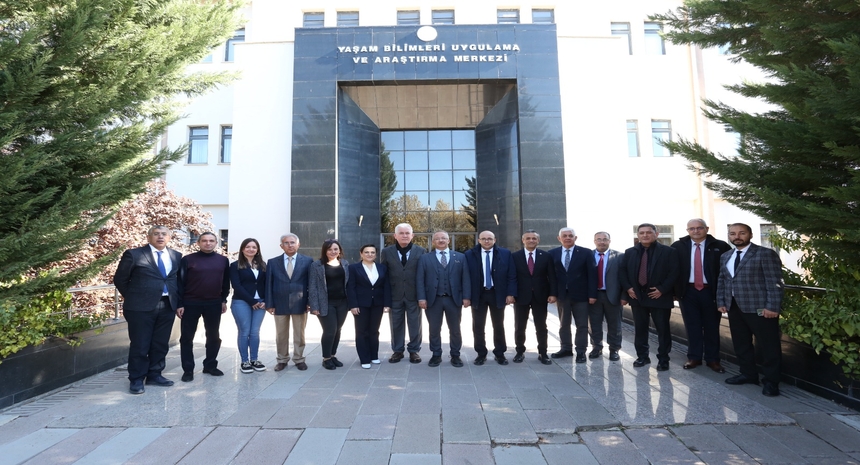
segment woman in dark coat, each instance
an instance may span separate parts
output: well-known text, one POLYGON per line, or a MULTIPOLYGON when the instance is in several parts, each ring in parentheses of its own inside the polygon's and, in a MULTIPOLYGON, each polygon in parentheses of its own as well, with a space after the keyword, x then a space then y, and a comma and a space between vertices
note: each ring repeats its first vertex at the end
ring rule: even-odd
POLYGON ((238 347, 241 358, 240 370, 244 373, 251 373, 255 371, 265 371, 266 367, 258 359, 258 353, 260 341, 260 330, 266 311, 266 306, 264 301, 266 276, 265 271, 266 266, 261 254, 259 244, 256 239, 248 238, 241 243, 239 256, 237 261, 232 263, 229 268, 230 279, 233 289, 233 298, 231 304, 232 313, 238 327, 238 347))
POLYGON ((342 327, 348 313, 346 289, 349 277, 347 261, 342 258, 343 254, 339 242, 333 238, 323 242, 320 259, 312 263, 309 276, 308 304, 310 308, 310 313, 318 316, 323 331, 320 342, 323 358, 322 366, 330 370, 344 366, 336 357, 342 327))
POLYGON ((368 244, 361 247, 361 262, 349 266, 349 278, 347 288, 348 304, 355 321, 356 347, 362 368, 369 369, 371 364, 380 364, 378 353, 379 345, 379 329, 384 312, 390 309, 392 298, 388 273, 385 265, 375 263, 377 252, 376 245, 368 244))

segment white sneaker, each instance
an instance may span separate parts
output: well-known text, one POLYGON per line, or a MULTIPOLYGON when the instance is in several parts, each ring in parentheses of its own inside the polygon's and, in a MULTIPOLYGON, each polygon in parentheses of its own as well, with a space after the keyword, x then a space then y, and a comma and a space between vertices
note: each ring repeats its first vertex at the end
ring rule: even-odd
POLYGON ((379 364, 381 363, 380 359, 375 359, 370 362, 373 364, 379 364))
POLYGON ((371 368, 371 364, 361 364, 361 367, 364 369, 369 369, 371 368))

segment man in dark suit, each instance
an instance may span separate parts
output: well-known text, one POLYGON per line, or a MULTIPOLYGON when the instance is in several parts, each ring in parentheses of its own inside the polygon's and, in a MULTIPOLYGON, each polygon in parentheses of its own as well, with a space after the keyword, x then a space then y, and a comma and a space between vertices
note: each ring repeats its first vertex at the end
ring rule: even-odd
POLYGON ((470 307, 471 291, 469 271, 463 254, 448 249, 449 239, 448 232, 439 231, 434 234, 432 239, 434 250, 421 256, 416 275, 416 292, 419 307, 425 311, 428 320, 430 347, 433 354, 427 365, 435 367, 440 365, 442 352, 441 339, 442 320, 444 315, 449 331, 451 363, 456 367, 462 367, 463 363, 460 357, 460 350, 462 346, 462 340, 460 327, 462 307, 470 307))
POLYGON ((621 304, 630 303, 634 319, 634 344, 637 354, 637 360, 633 362, 633 367, 642 367, 650 363, 648 338, 649 318, 653 321, 658 336, 657 371, 667 371, 669 367, 669 353, 671 349, 670 318, 671 310, 674 306, 673 293, 678 274, 677 250, 659 243, 657 228, 653 224, 643 223, 638 226, 637 231, 638 244, 626 250, 623 259, 621 278, 622 289, 627 295, 621 304))
POLYGON ((512 258, 517 274, 517 293, 514 308, 516 356, 512 359, 516 363, 521 363, 524 359, 526 332, 530 309, 533 317, 538 347, 539 361, 546 365, 552 364, 547 354, 547 345, 548 333, 546 323, 548 303, 557 303, 557 287, 555 270, 552 257, 546 251, 537 249, 540 239, 539 234, 533 230, 527 230, 522 236, 522 241, 524 248, 512 254, 512 258))
POLYGON ((485 363, 488 352, 485 335, 485 328, 488 310, 491 318, 493 329, 494 357, 498 364, 503 365, 509 364, 504 354, 507 348, 504 325, 504 314, 506 306, 513 303, 517 294, 516 270, 511 260, 511 253, 506 249, 496 246, 495 234, 490 231, 484 231, 479 234, 479 244, 465 253, 471 281, 472 293, 476 301, 472 308, 474 346, 477 353, 474 363, 481 366, 485 363))
POLYGON ((589 354, 589 358, 595 359, 601 356, 603 345, 603 322, 605 318, 607 328, 606 338, 609 349, 609 361, 620 361, 619 353, 622 343, 621 323, 622 319, 622 307, 621 303, 622 293, 619 276, 623 254, 609 248, 611 241, 609 233, 601 231, 594 235, 595 250, 594 257, 596 265, 597 283, 597 299, 595 303, 589 305, 589 319, 592 350, 589 354))
POLYGON ((764 383, 762 393, 766 396, 778 396, 781 366, 781 346, 779 324, 779 317, 784 290, 780 258, 775 251, 750 243, 752 231, 749 225, 737 223, 729 227, 729 239, 736 249, 721 255, 718 283, 717 303, 719 311, 728 315, 734 350, 740 366, 740 375, 725 379, 726 383, 736 385, 749 383, 759 385, 759 378, 756 363, 756 351, 761 355, 763 379, 764 383))
POLYGON ((308 370, 304 355, 305 341, 305 330, 307 321, 309 273, 313 258, 297 253, 301 243, 295 234, 289 233, 281 236, 280 245, 285 254, 267 260, 266 287, 266 295, 264 299, 269 313, 274 315, 276 330, 277 363, 273 371, 282 371, 290 360, 290 334, 292 325, 293 351, 292 359, 297 369, 308 370))
POLYGON ((720 261, 720 256, 731 248, 726 242, 719 240, 707 233, 709 229, 703 219, 697 218, 688 221, 687 226, 688 235, 673 243, 672 247, 677 250, 680 265, 678 279, 675 289, 675 297, 679 302, 688 340, 687 361, 684 365, 684 369, 692 369, 702 364, 702 360, 715 372, 724 374, 725 370, 720 363, 719 353, 720 347, 720 326, 721 316, 717 309, 716 298, 720 261))
POLYGON ((585 363, 588 340, 588 324, 589 312, 588 305, 596 302, 597 292, 597 278, 593 254, 590 249, 574 245, 577 238, 573 229, 566 226, 559 231, 558 239, 562 246, 549 251, 555 265, 558 290, 558 314, 560 321, 559 335, 561 348, 558 352, 551 354, 552 358, 572 357, 575 344, 576 356, 576 363, 585 363), (572 337, 571 326, 572 320, 576 327, 575 342, 572 337))
POLYGON ((417 269, 419 260, 426 250, 412 242, 414 236, 412 226, 406 223, 396 225, 394 232, 396 243, 383 249, 381 253, 381 262, 388 268, 392 297, 392 306, 389 314, 392 354, 388 361, 395 364, 404 358, 404 351, 408 350, 410 363, 420 363, 421 359, 419 355, 422 339, 422 311, 418 306, 415 287, 417 269), (405 337, 407 326, 409 334, 409 344, 405 345, 405 337))
POLYGON ((170 231, 164 226, 153 226, 147 233, 148 245, 139 248, 129 249, 123 253, 113 279, 117 289, 124 298, 123 313, 127 325, 130 342, 128 361, 128 378, 130 382, 130 392, 134 394, 144 394, 144 384, 164 386, 172 386, 174 382, 162 376, 172 328, 178 301, 177 274, 181 257, 179 252, 166 247, 171 237, 170 231))

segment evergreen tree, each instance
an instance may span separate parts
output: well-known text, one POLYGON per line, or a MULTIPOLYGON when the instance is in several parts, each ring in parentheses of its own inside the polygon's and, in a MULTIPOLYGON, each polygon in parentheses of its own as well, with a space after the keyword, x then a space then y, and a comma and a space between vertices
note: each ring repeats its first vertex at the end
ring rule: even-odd
POLYGON ((102 268, 114 258, 110 255, 69 273, 53 272, 34 274, 50 264, 61 262, 80 249, 110 217, 120 203, 145 190, 146 183, 160 174, 166 162, 177 160, 185 149, 152 151, 156 141, 178 117, 175 97, 198 95, 229 79, 228 74, 188 73, 187 68, 229 38, 237 26, 236 6, 227 0, 0 0, 0 204, 0 308, 8 313, 36 296, 65 288, 102 268))
POLYGON ((737 156, 715 154, 693 141, 684 139, 666 144, 673 152, 687 158, 700 173, 712 177, 706 185, 731 203, 791 230, 813 238, 822 251, 851 257, 855 264, 860 263, 860 95, 860 3, 855 0, 689 0, 680 8, 651 18, 671 26, 665 36, 672 42, 707 47, 728 46, 737 61, 745 61, 762 70, 767 76, 766 82, 746 83, 730 86, 729 90, 751 99, 759 99, 772 105, 772 110, 757 115, 714 101, 705 101, 707 117, 741 134, 742 143, 737 156))

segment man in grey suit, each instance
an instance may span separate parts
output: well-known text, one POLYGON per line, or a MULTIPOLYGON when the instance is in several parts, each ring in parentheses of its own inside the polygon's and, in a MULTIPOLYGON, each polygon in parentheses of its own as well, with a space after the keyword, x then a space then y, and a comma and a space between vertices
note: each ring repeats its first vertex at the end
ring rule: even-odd
POLYGON ((736 385, 749 383, 759 385, 759 379, 756 363, 756 351, 761 355, 763 379, 764 383, 762 393, 766 396, 778 396, 781 366, 781 346, 779 324, 779 317, 784 290, 780 258, 775 251, 751 243, 752 233, 750 226, 736 222, 729 227, 729 240, 737 248, 721 255, 718 283, 717 304, 719 311, 728 315, 734 349, 740 368, 740 375, 725 379, 726 383, 736 385))
POLYGON ((594 242, 595 246, 594 255, 597 273, 597 299, 595 303, 589 304, 590 335, 592 350, 589 354, 589 359, 595 359, 601 356, 603 345, 603 321, 606 320, 607 328, 607 333, 606 337, 609 348, 609 361, 620 361, 619 353, 622 343, 621 323, 622 319, 622 307, 621 303, 622 293, 619 275, 623 254, 615 250, 609 248, 611 241, 609 233, 602 231, 594 234, 594 242))
POLYGON ((166 247, 171 237, 170 231, 164 226, 153 226, 147 233, 148 245, 127 250, 123 253, 113 279, 117 289, 124 298, 123 313, 126 321, 130 341, 128 361, 128 376, 131 394, 144 394, 144 385, 172 386, 174 382, 162 376, 178 299, 177 274, 181 257, 179 252, 166 247))
POLYGON ((421 256, 416 275, 416 291, 419 307, 426 312, 430 334, 430 348, 433 354, 427 365, 433 367, 440 366, 442 353, 441 338, 442 319, 444 315, 449 330, 451 362, 454 367, 462 367, 463 363, 460 357, 462 342, 460 327, 462 308, 471 306, 471 290, 469 273, 464 254, 448 249, 449 235, 444 231, 437 231, 433 236, 434 250, 421 256))
POLYGON ((297 253, 301 243, 295 234, 289 233, 281 236, 280 245, 285 254, 267 260, 266 272, 266 293, 264 300, 268 312, 274 315, 276 330, 277 363, 273 371, 282 371, 290 360, 290 331, 292 325, 293 349, 292 359, 297 369, 308 370, 303 353, 305 346, 305 330, 307 322, 309 271, 313 258, 297 253))
POLYGON ((422 339, 422 311, 418 306, 415 287, 417 270, 420 257, 426 253, 425 249, 413 243, 413 227, 405 222, 396 226, 394 232, 396 243, 383 249, 381 253, 381 261, 388 269, 392 298, 392 304, 389 314, 391 333, 391 346, 393 353, 389 359, 389 363, 396 363, 404 358, 404 350, 408 350, 411 363, 420 363, 421 359, 419 355, 422 339), (407 325, 409 332, 409 343, 405 346, 405 336, 407 325))

